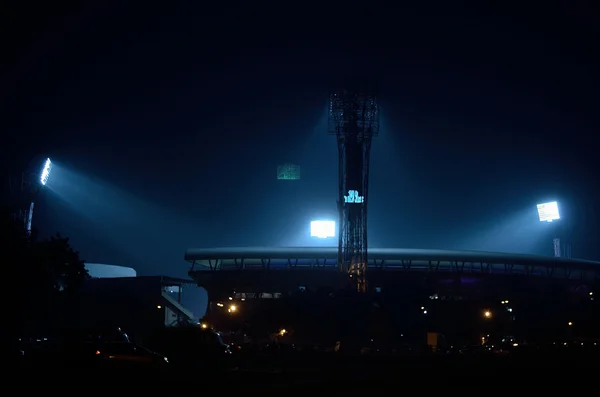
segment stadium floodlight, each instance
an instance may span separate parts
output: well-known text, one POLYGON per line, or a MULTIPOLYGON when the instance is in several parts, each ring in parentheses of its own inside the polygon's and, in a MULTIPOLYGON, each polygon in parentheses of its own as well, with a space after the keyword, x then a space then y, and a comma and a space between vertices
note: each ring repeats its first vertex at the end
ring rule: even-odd
MULTIPOLYGON (((47 183, 51 173, 52 165, 50 158, 46 158, 43 168, 40 174, 40 182, 44 187, 47 183)), ((26 213, 25 226, 27 233, 31 233, 32 227, 32 223, 33 213, 35 205, 34 201, 31 201, 30 204, 29 209, 26 213)))
POLYGON ((46 185, 50 175, 52 167, 52 163, 50 159, 51 158, 47 158, 44 164, 44 166, 40 176, 40 181, 42 185, 46 185))
POLYGON ((550 202, 537 205, 539 220, 542 222, 551 222, 555 220, 559 220, 560 218, 558 204, 556 201, 550 202))
POLYGON ((328 238, 335 237, 335 221, 316 220, 318 221, 311 221, 310 227, 311 231, 311 237, 324 238, 328 238))

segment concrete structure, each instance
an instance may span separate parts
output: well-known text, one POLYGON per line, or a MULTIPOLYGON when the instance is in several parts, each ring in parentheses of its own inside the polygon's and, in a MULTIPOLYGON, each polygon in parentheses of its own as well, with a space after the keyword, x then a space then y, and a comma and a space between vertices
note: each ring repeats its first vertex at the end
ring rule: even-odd
MULTIPOLYGON (((204 314, 201 309, 194 313, 182 304, 183 290, 189 288, 192 296, 199 289, 192 280, 179 279, 161 276, 139 277, 132 276, 133 269, 116 266, 94 264, 94 266, 89 267, 92 278, 86 281, 82 290, 80 302, 80 319, 82 327, 94 327, 99 325, 113 327, 120 327, 131 335, 144 335, 158 328, 166 327, 189 322, 197 323, 204 314), (123 276, 113 276, 119 274, 123 276)), ((202 304, 196 307, 202 308, 202 304)))

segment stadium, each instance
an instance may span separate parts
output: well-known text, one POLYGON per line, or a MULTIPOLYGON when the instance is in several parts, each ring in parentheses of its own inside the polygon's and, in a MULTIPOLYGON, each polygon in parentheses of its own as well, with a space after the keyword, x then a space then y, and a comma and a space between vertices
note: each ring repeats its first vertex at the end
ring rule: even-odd
MULTIPOLYGON (((330 95, 328 114, 328 133, 336 138, 338 153, 337 221, 315 220, 311 222, 311 236, 321 240, 338 239, 334 247, 291 248, 220 248, 187 250, 185 260, 191 263, 190 276, 208 291, 209 302, 205 325, 253 339, 268 338, 295 343, 315 343, 326 346, 353 344, 362 348, 367 345, 378 350, 390 347, 429 345, 429 335, 442 335, 450 343, 466 346, 491 342, 499 343, 567 338, 596 332, 593 320, 594 294, 600 263, 570 258, 570 245, 562 243, 558 201, 537 204, 539 221, 552 224, 554 257, 485 252, 386 248, 370 248, 367 228, 371 146, 381 127, 377 86, 356 80, 335 88, 330 95)), ((299 165, 285 164, 278 169, 278 179, 290 181, 300 179, 299 165)))
POLYGON ((413 345, 424 341, 426 332, 442 333, 449 342, 470 344, 483 338, 519 340, 560 339, 576 334, 581 337, 596 332, 589 314, 595 309, 594 293, 600 274, 600 262, 566 258, 486 252, 384 248, 369 248, 367 277, 368 293, 356 293, 351 275, 340 271, 337 263, 338 247, 291 248, 224 248, 188 249, 184 257, 191 265, 189 275, 201 286, 207 290, 210 301, 206 321, 227 332, 251 334, 256 338, 280 334, 296 342, 318 340, 329 346, 334 340, 354 340, 363 345, 367 341, 385 346, 402 344, 413 345))

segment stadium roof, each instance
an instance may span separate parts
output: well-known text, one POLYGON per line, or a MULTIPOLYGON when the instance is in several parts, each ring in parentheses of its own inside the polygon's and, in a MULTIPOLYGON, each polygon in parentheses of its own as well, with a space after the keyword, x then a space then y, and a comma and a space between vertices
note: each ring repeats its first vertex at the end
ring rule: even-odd
POLYGON ((89 275, 93 278, 109 278, 132 277, 137 277, 137 272, 133 268, 116 265, 97 263, 85 263, 84 266, 88 271, 89 275))
MULTIPOLYGON (((561 258, 533 255, 476 251, 433 250, 421 249, 389 248, 373 248, 369 251, 369 261, 428 261, 461 262, 495 264, 506 264, 528 266, 533 266, 568 267, 596 271, 600 271, 600 262, 579 259, 561 258)), ((337 261, 338 247, 221 247, 216 248, 188 249, 185 254, 185 260, 194 264, 210 266, 209 261, 258 260, 292 260, 303 259, 326 260, 330 263, 337 261)))

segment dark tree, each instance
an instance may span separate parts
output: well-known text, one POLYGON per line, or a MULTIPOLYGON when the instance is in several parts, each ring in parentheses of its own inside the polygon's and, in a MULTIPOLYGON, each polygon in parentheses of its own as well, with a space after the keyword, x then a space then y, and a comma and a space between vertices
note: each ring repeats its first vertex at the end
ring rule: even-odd
POLYGON ((76 304, 78 292, 83 283, 89 276, 83 262, 76 251, 70 246, 69 239, 57 235, 45 240, 38 240, 35 233, 27 233, 21 222, 5 217, 3 227, 3 242, 1 250, 10 288, 3 290, 8 294, 6 302, 10 302, 15 314, 13 325, 15 332, 20 334, 41 332, 66 325, 63 321, 77 314, 76 304))
POLYGON ((83 261, 79 257, 79 253, 72 248, 68 239, 57 234, 49 239, 44 241, 38 242, 32 245, 32 251, 36 265, 48 288, 53 292, 63 293, 68 296, 76 294, 83 283, 89 276, 83 261))

